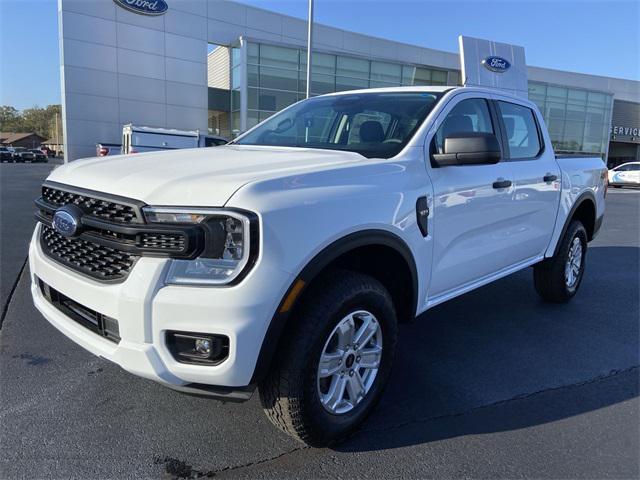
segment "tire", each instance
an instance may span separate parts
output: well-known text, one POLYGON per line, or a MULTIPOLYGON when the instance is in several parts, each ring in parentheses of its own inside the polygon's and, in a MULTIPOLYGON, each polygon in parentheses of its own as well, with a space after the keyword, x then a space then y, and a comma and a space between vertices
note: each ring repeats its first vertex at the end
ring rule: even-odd
MULTIPOLYGON (((315 447, 331 445, 348 436, 359 426, 373 409, 380 398, 392 368, 398 332, 396 313, 390 294, 381 283, 369 276, 351 271, 333 270, 313 283, 300 306, 287 324, 293 327, 284 333, 280 348, 269 373, 259 387, 261 402, 267 416, 273 424, 299 441, 315 447), (345 350, 340 349, 342 331, 337 326, 350 325, 349 315, 354 321, 354 339, 358 337, 360 322, 378 330, 363 346, 361 352, 373 352, 376 341, 382 346, 377 369, 358 368, 361 357, 348 349, 357 347, 356 340, 345 350), (322 375, 319 370, 321 354, 335 348, 335 352, 326 355, 342 356, 335 375, 322 375), (354 385, 362 385, 370 382, 367 390, 360 390, 356 402, 352 401, 350 393, 335 395, 336 411, 331 411, 330 392, 333 385, 347 384, 343 392, 358 391, 354 385), (368 375, 371 370, 377 370, 372 379, 368 375)), ((362 353, 363 358, 371 353, 362 353)))
POLYGON ((534 285, 537 292, 546 302, 563 303, 569 301, 578 291, 584 274, 587 246, 587 233, 581 221, 573 220, 569 226, 554 257, 545 260, 534 266, 534 285), (568 272, 567 267, 570 257, 577 259, 573 264, 573 275, 568 272), (575 268, 579 256, 579 267, 575 268))

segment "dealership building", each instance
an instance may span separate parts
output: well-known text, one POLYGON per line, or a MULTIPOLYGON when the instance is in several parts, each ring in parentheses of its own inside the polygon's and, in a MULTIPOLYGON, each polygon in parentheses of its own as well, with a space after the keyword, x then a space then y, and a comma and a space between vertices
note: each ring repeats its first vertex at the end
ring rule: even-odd
MULTIPOLYGON (((63 116, 66 161, 95 155, 97 143, 120 143, 123 124, 207 132, 232 137, 287 106, 305 97, 307 21, 227 0, 58 0, 63 116)), ((523 51, 520 68, 526 81, 523 93, 538 105, 544 117, 556 152, 599 154, 612 165, 640 159, 640 82, 636 81, 569 72, 525 65, 523 51)), ((314 28, 311 91, 313 95, 353 89, 395 86, 469 84, 484 55, 471 56, 411 45, 316 24, 314 28)))

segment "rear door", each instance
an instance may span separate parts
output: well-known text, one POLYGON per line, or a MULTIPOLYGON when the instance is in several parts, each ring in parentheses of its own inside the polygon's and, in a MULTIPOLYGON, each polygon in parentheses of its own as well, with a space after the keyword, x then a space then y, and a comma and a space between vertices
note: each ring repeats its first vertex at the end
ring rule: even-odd
MULTIPOLYGON (((514 251, 519 251, 514 235, 513 190, 511 168, 505 161, 496 164, 464 165, 440 167, 430 166, 429 171, 433 187, 434 250, 429 291, 430 301, 438 302, 442 297, 502 270, 514 263, 514 251)), ((438 116, 434 124, 435 134, 428 138, 430 152, 440 151, 445 137, 451 134, 479 132, 499 134, 497 119, 491 112, 489 100, 473 93, 464 93, 454 97, 438 116)))
POLYGON ((513 174, 515 188, 512 208, 514 213, 512 234, 515 241, 513 258, 516 262, 525 261, 544 254, 549 244, 553 232, 560 199, 561 181, 561 173, 553 150, 550 146, 546 147, 540 119, 534 110, 527 105, 516 103, 512 99, 504 100, 497 97, 495 103, 503 135, 504 153, 513 174))

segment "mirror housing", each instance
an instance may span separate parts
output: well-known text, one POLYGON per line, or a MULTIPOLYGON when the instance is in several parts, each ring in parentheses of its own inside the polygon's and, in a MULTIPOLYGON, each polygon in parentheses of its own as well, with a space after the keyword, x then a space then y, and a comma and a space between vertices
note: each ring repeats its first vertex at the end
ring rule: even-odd
POLYGON ((435 167, 469 165, 494 164, 499 162, 502 157, 500 145, 495 135, 488 133, 470 132, 449 134, 444 140, 444 153, 435 153, 431 155, 432 165, 435 167))

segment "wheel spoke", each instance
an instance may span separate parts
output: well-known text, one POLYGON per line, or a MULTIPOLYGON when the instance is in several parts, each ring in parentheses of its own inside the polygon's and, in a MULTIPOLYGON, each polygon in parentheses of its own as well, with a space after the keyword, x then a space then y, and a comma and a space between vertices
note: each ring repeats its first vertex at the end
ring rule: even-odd
POLYGON ((322 378, 328 377, 336 373, 340 369, 343 352, 340 350, 332 353, 324 353, 320 359, 319 368, 319 377, 322 378))
POLYGON ((352 344, 354 336, 355 330, 355 326, 353 318, 349 318, 348 321, 341 323, 338 328, 336 332, 338 339, 338 349, 345 350, 347 346, 352 344))
POLYGON ((378 346, 367 348, 358 350, 358 354, 360 357, 359 366, 365 368, 378 368, 379 366, 382 352, 382 348, 378 346))
POLYGON ((335 411, 343 401, 344 397, 345 390, 347 385, 347 377, 336 376, 333 379, 330 387, 328 392, 324 395, 322 401, 330 410, 335 411))
POLYGON ((349 377, 348 376, 349 380, 347 385, 347 389, 351 403, 355 405, 362 395, 363 397, 365 393, 365 387, 362 379, 358 371, 354 371, 353 375, 349 377))
POLYGON ((370 315, 363 316, 359 317, 364 321, 360 327, 355 334, 354 339, 354 343, 361 347, 366 346, 376 332, 378 327, 376 322, 374 318, 370 315))

